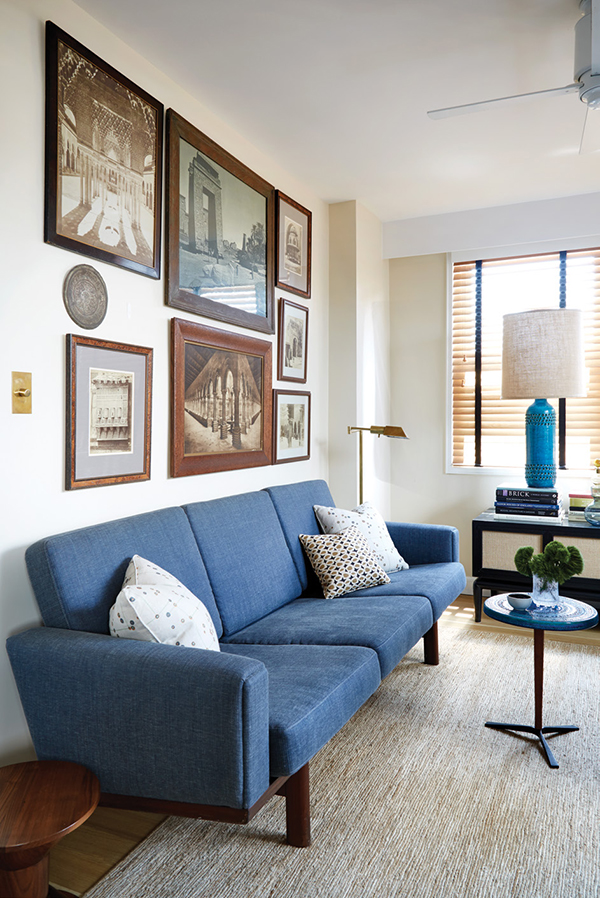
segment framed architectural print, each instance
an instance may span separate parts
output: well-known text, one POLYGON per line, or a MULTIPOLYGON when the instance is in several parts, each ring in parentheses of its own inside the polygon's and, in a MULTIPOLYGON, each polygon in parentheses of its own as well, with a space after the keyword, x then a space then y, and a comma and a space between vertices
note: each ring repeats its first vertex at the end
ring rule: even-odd
POLYGON ((163 105, 51 22, 46 22, 45 242, 155 278, 160 276, 163 105))
POLYGON ((270 334, 274 332, 273 292, 275 257, 275 192, 272 186, 170 109, 167 113, 167 268, 166 301, 168 305, 196 314, 270 334))
POLYGON ((66 489, 70 490, 150 479, 150 451, 152 384, 152 349, 69 334, 67 338, 67 438, 66 489))
POLYGON ((174 318, 172 324, 171 474, 175 477, 272 464, 272 343, 237 333, 233 333, 174 318))
POLYGON ((311 394, 307 392, 274 390, 273 402, 274 406, 274 437, 273 442, 274 464, 304 460, 310 458, 310 406, 311 394))
POLYGON ((295 381, 299 383, 305 383, 307 379, 308 309, 286 299, 280 297, 279 314, 278 353, 278 380, 295 381))
POLYGON ((277 195, 277 263, 276 286, 308 299, 311 294, 311 212, 278 190, 277 195))

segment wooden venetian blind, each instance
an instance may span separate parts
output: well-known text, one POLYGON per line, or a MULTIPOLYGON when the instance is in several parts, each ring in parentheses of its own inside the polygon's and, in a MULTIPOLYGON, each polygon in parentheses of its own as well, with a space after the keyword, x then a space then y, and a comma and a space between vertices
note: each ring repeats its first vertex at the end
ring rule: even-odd
POLYGON ((589 469, 595 457, 600 457, 600 249, 492 260, 455 263, 453 271, 452 331, 452 367, 453 465, 524 469, 525 437, 524 413, 531 400, 502 400, 501 393, 502 318, 505 314, 533 309, 564 306, 583 309, 584 315, 588 393, 586 398, 554 401, 559 419, 559 459, 562 467, 589 469))

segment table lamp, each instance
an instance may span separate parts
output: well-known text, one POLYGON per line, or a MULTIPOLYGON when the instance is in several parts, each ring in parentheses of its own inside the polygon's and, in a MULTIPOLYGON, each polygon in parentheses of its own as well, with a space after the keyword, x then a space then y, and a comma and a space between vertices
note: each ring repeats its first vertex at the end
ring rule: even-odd
POLYGON ((348 434, 355 432, 359 432, 359 504, 362 505, 363 501, 363 432, 366 431, 375 434, 379 437, 383 435, 387 437, 399 439, 408 439, 402 427, 396 426, 372 426, 368 427, 348 426, 348 434))
POLYGON ((584 349, 582 311, 574 309, 556 308, 529 311, 504 315, 503 320, 502 374, 502 399, 534 399, 525 415, 526 443, 525 479, 529 487, 546 488, 555 486, 557 470, 556 459, 556 412, 546 397, 559 398, 585 396, 584 349))

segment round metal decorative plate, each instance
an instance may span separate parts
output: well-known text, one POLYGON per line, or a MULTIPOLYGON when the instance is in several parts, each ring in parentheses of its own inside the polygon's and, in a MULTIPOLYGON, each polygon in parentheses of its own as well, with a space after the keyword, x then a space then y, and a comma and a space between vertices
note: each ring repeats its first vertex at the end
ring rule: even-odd
POLYGON ((63 298, 66 309, 73 321, 81 327, 87 329, 94 329, 103 321, 106 314, 108 301, 106 284, 101 276, 91 265, 77 265, 67 273, 63 287, 63 298))

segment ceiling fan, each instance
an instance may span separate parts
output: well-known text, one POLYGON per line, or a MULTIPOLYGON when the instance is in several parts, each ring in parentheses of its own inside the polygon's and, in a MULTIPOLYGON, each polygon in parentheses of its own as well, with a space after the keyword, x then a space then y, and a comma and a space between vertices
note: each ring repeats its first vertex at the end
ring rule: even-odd
POLYGON ((582 15, 575 25, 575 43, 574 82, 565 86, 467 104, 431 110, 426 113, 430 118, 435 119, 475 112, 504 104, 513 104, 533 98, 579 92, 579 98, 586 106, 586 114, 579 153, 600 149, 597 145, 592 148, 586 135, 589 110, 600 109, 600 0, 580 0, 579 7, 582 15))

